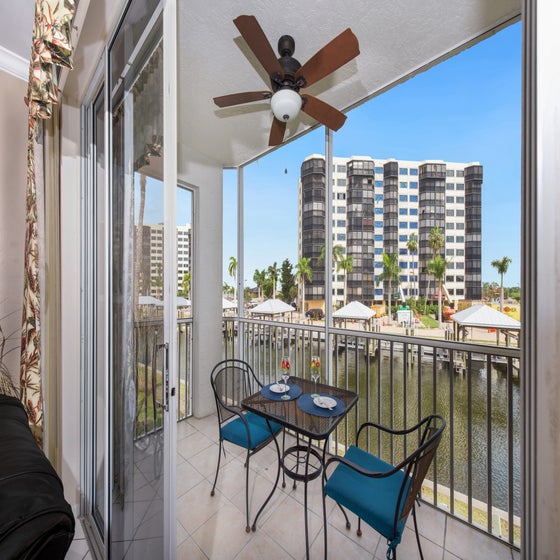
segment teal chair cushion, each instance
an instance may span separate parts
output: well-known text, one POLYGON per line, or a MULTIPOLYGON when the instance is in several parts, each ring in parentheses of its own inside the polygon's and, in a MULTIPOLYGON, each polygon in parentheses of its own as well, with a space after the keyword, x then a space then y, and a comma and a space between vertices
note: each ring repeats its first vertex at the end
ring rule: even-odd
MULTIPOLYGON (((241 447, 252 450, 256 448, 272 436, 271 432, 265 419, 253 413, 247 413, 244 418, 247 420, 250 434, 250 446, 246 426, 239 416, 221 427, 221 434, 223 439, 241 447)), ((271 421, 270 426, 274 435, 281 430, 281 426, 271 421)))
MULTIPOLYGON (((360 474, 344 464, 339 463, 330 476, 325 486, 324 492, 337 502, 351 511, 396 545, 400 542, 406 519, 398 520, 396 534, 394 530, 394 521, 398 498, 402 482, 406 474, 401 470, 388 477, 376 478, 370 478, 360 474)), ((354 446, 350 446, 345 454, 345 458, 364 469, 375 472, 386 472, 392 469, 392 465, 354 446)), ((405 498, 410 483, 408 479, 404 493, 405 498)), ((404 498, 400 507, 399 518, 404 505, 404 498)))

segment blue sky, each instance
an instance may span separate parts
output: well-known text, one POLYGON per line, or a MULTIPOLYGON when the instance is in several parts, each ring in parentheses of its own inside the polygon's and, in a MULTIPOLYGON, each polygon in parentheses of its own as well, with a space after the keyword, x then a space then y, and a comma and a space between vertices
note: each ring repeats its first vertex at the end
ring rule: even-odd
MULTIPOLYGON (((483 219, 482 281, 499 281, 499 276, 489 262, 507 256, 513 259, 503 283, 508 286, 519 285, 520 269, 521 87, 521 24, 517 23, 469 49, 413 78, 350 112, 344 126, 333 136, 333 156, 340 157, 366 155, 371 157, 416 160, 437 159, 456 162, 480 162, 484 167, 482 215, 483 219)), ((245 168, 245 279, 250 286, 255 269, 266 268, 276 261, 279 267, 286 257, 294 266, 297 261, 297 182, 302 161, 312 153, 323 153, 324 131, 322 127, 260 159, 245 168)), ((235 225, 236 212, 235 173, 226 170, 224 184, 224 280, 231 284, 232 280, 227 273, 229 257, 236 254, 235 225)))

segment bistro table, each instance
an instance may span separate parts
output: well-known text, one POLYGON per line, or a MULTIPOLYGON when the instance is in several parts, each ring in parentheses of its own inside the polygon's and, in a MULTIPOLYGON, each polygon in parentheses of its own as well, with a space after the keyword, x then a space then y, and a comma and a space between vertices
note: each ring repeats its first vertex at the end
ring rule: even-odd
POLYGON ((321 475, 329 436, 358 400, 358 396, 355 392, 320 383, 315 386, 315 382, 291 376, 287 382, 290 387, 289 399, 271 391, 269 386, 264 387, 258 392, 243 400, 242 405, 245 409, 266 419, 275 422, 296 433, 297 444, 285 450, 278 457, 285 475, 295 481, 304 482, 304 508, 306 551, 306 557, 309 558, 309 549, 307 493, 307 483, 321 475), (315 404, 312 394, 334 399, 331 409, 315 404), (322 455, 312 445, 313 440, 324 441, 322 455), (307 443, 300 442, 300 437, 307 437, 307 443))

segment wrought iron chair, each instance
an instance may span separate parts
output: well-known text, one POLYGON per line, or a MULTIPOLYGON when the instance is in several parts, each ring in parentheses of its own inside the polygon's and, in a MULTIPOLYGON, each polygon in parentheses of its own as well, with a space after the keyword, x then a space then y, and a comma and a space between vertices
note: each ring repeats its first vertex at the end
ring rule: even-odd
MULTIPOLYGON (((241 406, 242 400, 259 390, 262 386, 248 363, 238 359, 228 359, 220 362, 214 367, 211 376, 211 383, 215 398, 219 425, 219 455, 215 478, 211 493, 214 497, 222 452, 225 454, 224 440, 246 449, 246 459, 245 463, 246 477, 245 483, 246 489, 246 532, 250 532, 249 517, 249 463, 250 457, 274 441, 279 456, 280 452, 275 435, 281 431, 282 427, 255 414, 247 412, 241 406)), ((275 483, 272 490, 255 517, 252 527, 254 532, 258 517, 270 499, 278 482, 280 473, 280 463, 278 463, 278 469, 275 483)))
POLYGON ((425 418, 415 426, 404 430, 393 430, 371 422, 363 423, 357 433, 356 444, 349 447, 343 457, 333 456, 326 461, 323 479, 323 515, 324 519, 325 559, 327 555, 326 495, 330 497, 338 503, 346 518, 346 526, 350 529, 350 523, 343 508, 347 508, 359 517, 357 534, 361 537, 361 521, 363 520, 386 538, 388 546, 386 556, 388 560, 397 560, 396 547, 400 543, 409 513, 412 511, 417 542, 421 559, 423 557, 416 517, 415 502, 421 490, 421 486, 438 447, 446 423, 442 417, 434 414, 425 418), (358 447, 362 433, 370 436, 370 428, 378 430, 374 441, 379 441, 377 437, 389 444, 391 450, 400 449, 405 459, 394 465, 358 447), (415 444, 414 451, 408 454, 406 450, 412 440, 415 444), (333 471, 327 476, 328 468, 336 463, 333 471))

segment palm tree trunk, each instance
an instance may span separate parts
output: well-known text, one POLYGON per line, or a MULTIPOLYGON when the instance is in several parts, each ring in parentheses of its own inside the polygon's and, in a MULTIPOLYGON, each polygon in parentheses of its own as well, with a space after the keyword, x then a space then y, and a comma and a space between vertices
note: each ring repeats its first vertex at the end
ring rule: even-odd
POLYGON ((438 328, 442 329, 442 307, 441 294, 442 284, 443 283, 439 282, 438 295, 438 328))
POLYGON ((388 283, 388 325, 391 325, 392 323, 391 303, 392 284, 390 280, 388 283))
POLYGON ((503 274, 501 274, 500 296, 500 312, 504 313, 503 312, 504 293, 503 284, 503 274))

